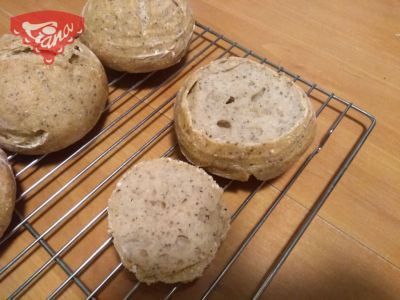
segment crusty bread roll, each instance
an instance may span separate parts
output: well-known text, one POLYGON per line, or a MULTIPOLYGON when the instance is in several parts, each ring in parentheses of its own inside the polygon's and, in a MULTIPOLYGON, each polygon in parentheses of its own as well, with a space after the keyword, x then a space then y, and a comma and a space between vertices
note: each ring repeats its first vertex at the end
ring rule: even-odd
POLYGON ((16 194, 16 185, 12 169, 8 163, 6 154, 0 149, 0 238, 4 234, 11 221, 14 208, 15 204, 16 194))
POLYGON ((85 30, 82 36, 83 42, 96 53, 105 66, 120 71, 135 73, 148 72, 167 68, 179 62, 185 54, 194 29, 194 20, 186 0, 89 0, 85 6, 82 13, 85 19, 85 30))
POLYGON ((64 53, 56 56, 55 62, 51 65, 45 65, 41 56, 33 53, 29 47, 22 44, 21 38, 11 35, 5 35, 0 38, 0 72, 2 76, 0 83, 0 147, 18 153, 32 155, 49 153, 62 149, 72 144, 80 139, 92 129, 97 122, 105 105, 108 95, 107 78, 103 67, 95 55, 84 45, 78 41, 66 47, 64 53))
POLYGON ((188 282, 198 278, 214 257, 229 228, 230 219, 229 214, 222 201, 223 190, 217 185, 211 176, 201 169, 176 160, 164 158, 139 163, 126 173, 117 185, 109 201, 109 229, 114 239, 114 244, 124 266, 136 274, 137 279, 148 284, 160 281, 165 283, 188 282))
POLYGON ((215 61, 191 75, 178 93, 175 109, 175 128, 182 153, 197 166, 203 167, 215 174, 235 180, 246 181, 251 174, 260 180, 267 180, 278 176, 288 169, 304 152, 313 140, 316 129, 315 115, 310 102, 304 91, 285 76, 278 74, 266 66, 247 59, 234 57, 215 61))

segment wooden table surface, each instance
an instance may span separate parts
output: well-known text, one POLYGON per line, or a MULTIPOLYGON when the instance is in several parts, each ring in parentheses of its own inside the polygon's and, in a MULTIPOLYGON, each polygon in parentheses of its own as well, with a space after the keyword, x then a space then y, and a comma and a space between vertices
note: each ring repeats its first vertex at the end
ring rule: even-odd
MULTIPOLYGON (((356 158, 264 295, 264 299, 399 299, 400 291, 400 13, 400 0, 356 0, 352 1, 298 0, 277 1, 273 0, 191 0, 191 4, 197 20, 294 72, 355 103, 377 117, 377 126, 356 158)), ((321 154, 312 163, 273 213, 242 255, 211 295, 211 299, 246 299, 253 295, 266 271, 283 248, 363 129, 367 121, 346 118, 321 154)), ((98 167, 81 178, 31 222, 36 231, 42 233, 95 186, 95 185, 171 119, 171 109, 169 105, 162 114, 121 147, 98 167)), ((191 299, 199 297, 286 183, 294 169, 281 177, 265 185, 232 225, 232 230, 213 264, 206 272, 204 277, 189 286, 178 289, 176 298, 191 299)), ((156 99, 141 108, 82 156, 78 157, 42 188, 18 205, 18 210, 26 216, 122 135, 152 111, 160 102, 156 99)), ((103 208, 114 185, 114 181, 101 191, 58 230, 46 239, 56 251, 103 208)), ((0 0, 0 33, 7 33, 9 24, 9 16, 36 10, 51 9, 64 10, 79 14, 84 0, 42 0, 22 1, 0 0)), ((40 246, 35 248, 0 279, 0 299, 8 296, 31 274, 51 257, 40 246)), ((105 218, 61 258, 75 271, 107 237, 106 222, 105 218)), ((110 247, 80 274, 80 278, 92 291, 119 262, 114 249, 110 247)), ((45 298, 68 277, 58 265, 52 265, 22 296, 28 299, 45 298)), ((97 296, 104 299, 117 299, 124 296, 135 283, 135 277, 122 269, 97 296)), ((25 230, 0 248, 0 263, 1 267, 35 239, 25 230)), ((18 179, 21 191, 28 187, 60 161, 61 154, 45 160, 18 179)), ((132 93, 110 111, 99 126, 105 126, 141 97, 149 87, 132 93)), ((247 184, 237 184, 225 194, 227 203, 232 211, 257 183, 251 182, 247 184)), ((140 299, 162 299, 171 288, 162 284, 151 287, 141 286, 135 295, 140 299)), ((158 156, 173 143, 174 137, 172 132, 139 159, 158 156)), ((323 112, 319 118, 319 138, 338 113, 332 107, 323 112)), ((60 297, 67 299, 79 299, 85 296, 74 282, 60 297)), ((133 76, 123 84, 110 88, 110 98, 122 93, 133 76)), ((28 160, 20 159, 14 163, 15 171, 19 171, 28 160)), ((177 90, 178 81, 164 90, 164 95, 177 90)))

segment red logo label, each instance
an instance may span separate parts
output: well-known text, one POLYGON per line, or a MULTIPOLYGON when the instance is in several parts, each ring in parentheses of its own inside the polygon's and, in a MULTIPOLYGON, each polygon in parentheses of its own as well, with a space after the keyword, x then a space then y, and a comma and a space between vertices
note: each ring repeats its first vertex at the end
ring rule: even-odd
POLYGON ((10 30, 14 35, 21 36, 23 43, 32 47, 35 53, 43 56, 45 64, 52 64, 54 61, 57 54, 63 53, 65 45, 72 44, 77 36, 83 32, 84 28, 84 22, 83 17, 60 11, 39 11, 16 16, 11 18, 10 30))

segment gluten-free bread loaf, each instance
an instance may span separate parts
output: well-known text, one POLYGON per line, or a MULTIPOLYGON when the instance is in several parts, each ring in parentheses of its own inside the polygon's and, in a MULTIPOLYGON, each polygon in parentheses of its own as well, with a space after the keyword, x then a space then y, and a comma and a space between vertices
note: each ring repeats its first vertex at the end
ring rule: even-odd
POLYGON ((85 19, 85 30, 81 38, 96 54, 105 66, 120 71, 135 73, 148 72, 167 68, 179 62, 185 54, 194 29, 194 21, 187 0, 89 0, 84 7, 82 14, 85 19))
POLYGON ((175 128, 182 153, 193 163, 217 175, 237 180, 245 181, 252 175, 261 180, 266 180, 279 176, 285 171, 303 154, 314 138, 316 127, 315 115, 310 102, 304 91, 284 75, 278 73, 264 65, 255 62, 249 59, 232 57, 215 61, 193 73, 179 91, 175 108, 175 128))
POLYGON ((222 201, 223 190, 216 183, 211 176, 201 169, 180 161, 164 158, 139 163, 126 173, 117 185, 109 201, 109 229, 114 239, 114 244, 124 266, 136 274, 137 279, 148 284, 160 281, 165 283, 188 282, 200 277, 215 255, 229 228, 230 216, 222 201))
POLYGON ((7 160, 6 154, 0 149, 0 238, 4 234, 11 221, 14 208, 15 204, 16 192, 16 185, 13 172, 7 160))
POLYGON ((0 38, 0 71, 2 75, 0 81, 0 147, 7 150, 23 154, 32 155, 44 154, 60 150, 76 142, 89 132, 96 124, 104 108, 108 95, 107 78, 103 67, 95 55, 84 45, 78 41, 65 47, 63 54, 57 55, 53 64, 49 65, 44 64, 42 57, 34 53, 30 47, 23 44, 20 37, 5 35, 0 38))

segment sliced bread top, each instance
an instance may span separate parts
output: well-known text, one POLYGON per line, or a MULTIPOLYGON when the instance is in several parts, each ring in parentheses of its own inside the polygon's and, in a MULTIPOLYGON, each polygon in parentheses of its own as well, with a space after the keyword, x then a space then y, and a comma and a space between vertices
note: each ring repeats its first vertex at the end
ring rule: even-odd
POLYGON ((114 244, 125 266, 135 273, 139 280, 149 283, 160 281, 170 283, 182 281, 190 281, 200 276, 205 268, 214 256, 229 227, 229 214, 223 204, 221 197, 223 191, 205 171, 185 163, 170 159, 159 159, 139 163, 127 172, 118 184, 109 201, 109 227, 114 239, 114 244))

